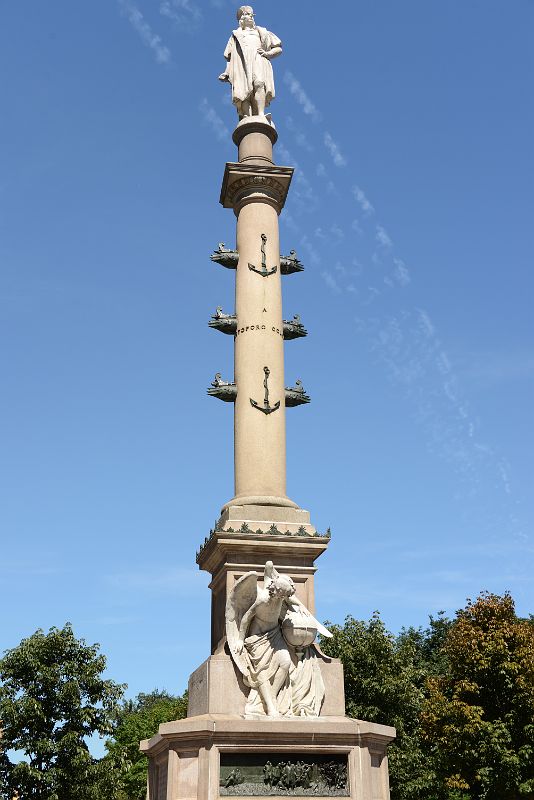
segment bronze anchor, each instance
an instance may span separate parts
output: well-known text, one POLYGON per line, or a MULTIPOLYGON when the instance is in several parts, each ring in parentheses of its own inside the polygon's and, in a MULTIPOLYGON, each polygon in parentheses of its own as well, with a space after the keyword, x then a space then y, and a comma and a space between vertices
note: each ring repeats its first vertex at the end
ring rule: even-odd
POLYGON ((280 401, 277 401, 272 407, 269 403, 269 397, 268 380, 270 373, 269 367, 265 366, 264 369, 265 376, 263 384, 265 389, 265 395, 263 403, 263 407, 259 405, 256 401, 250 398, 250 402, 253 407, 265 414, 270 414, 279 409, 280 405, 280 401))
POLYGON ((277 266, 275 266, 271 269, 268 269, 266 265, 266 260, 265 245, 267 241, 267 237, 265 234, 261 234, 262 243, 261 247, 262 261, 262 265, 261 269, 257 269, 254 265, 249 262, 248 266, 250 270, 255 272, 263 277, 267 277, 277 272, 277 266))

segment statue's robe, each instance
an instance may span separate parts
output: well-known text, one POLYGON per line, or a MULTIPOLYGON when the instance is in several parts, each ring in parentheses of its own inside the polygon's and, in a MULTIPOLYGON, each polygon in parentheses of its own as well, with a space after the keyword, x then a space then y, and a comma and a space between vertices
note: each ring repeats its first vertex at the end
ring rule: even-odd
MULTIPOLYGON (((245 38, 249 35, 239 28, 232 32, 223 56, 228 62, 225 72, 232 87, 232 103, 239 108, 242 102, 250 99, 254 92, 254 81, 264 83, 266 91, 266 107, 275 96, 274 78, 272 66, 269 59, 261 56, 256 52, 256 48, 250 48, 245 43, 245 38)), ((276 47, 281 47, 281 40, 274 34, 262 27, 256 26, 256 30, 259 36, 259 46, 267 52, 276 47)))
POLYGON ((244 682, 251 690, 248 697, 245 712, 247 716, 265 715, 265 711, 258 690, 260 684, 273 681, 280 667, 279 652, 289 652, 291 659, 289 674, 275 700, 279 713, 284 716, 318 717, 325 694, 325 689, 315 649, 312 645, 304 648, 299 653, 285 642, 281 628, 278 624, 275 628, 261 635, 251 635, 246 638, 244 652, 248 668, 248 675, 244 676, 244 682))

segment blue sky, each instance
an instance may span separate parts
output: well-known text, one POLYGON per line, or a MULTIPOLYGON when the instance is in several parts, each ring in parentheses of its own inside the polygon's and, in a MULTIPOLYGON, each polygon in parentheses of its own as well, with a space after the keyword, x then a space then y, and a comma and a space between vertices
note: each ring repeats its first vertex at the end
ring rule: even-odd
MULTIPOLYGON (((482 590, 511 591, 522 615, 534 611, 534 522, 532 409, 534 405, 533 262, 534 4, 526 0, 419 0, 298 4, 273 0, 255 4, 256 18, 283 38, 284 54, 274 63, 278 95, 271 108, 280 136, 275 159, 297 169, 280 225, 284 252, 295 247, 307 271, 284 279, 284 316, 300 313, 310 336, 286 344, 286 382, 300 377, 312 397, 311 405, 288 411, 288 491, 322 530, 332 526, 331 547, 318 563, 317 600, 319 618, 341 622, 347 613, 363 619, 379 608, 388 628, 425 624, 429 613, 455 610, 482 590)), ((217 203, 225 163, 236 155, 230 135, 236 120, 227 88, 216 80, 237 5, 226 0, 100 0, 92 3, 11 1, 3 4, 0 32, 1 91, 0 206, 1 325, 0 468, 1 582, 4 601, 0 648, 10 647, 35 630, 72 621, 77 634, 102 645, 112 677, 129 684, 129 695, 157 687, 179 692, 209 651, 209 576, 196 570, 194 553, 232 493, 232 408, 205 396, 214 373, 232 374, 232 342, 205 324, 217 305, 233 310, 233 274, 208 260, 218 242, 234 243, 235 218, 217 203)))

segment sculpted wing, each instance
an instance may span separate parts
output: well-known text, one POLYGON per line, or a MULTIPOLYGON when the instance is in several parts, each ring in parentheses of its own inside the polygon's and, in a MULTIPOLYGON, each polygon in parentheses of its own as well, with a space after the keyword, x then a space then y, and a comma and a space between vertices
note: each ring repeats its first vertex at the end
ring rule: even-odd
POLYGON ((259 575, 257 572, 249 572, 240 578, 235 584, 228 597, 226 605, 226 631, 228 643, 232 657, 244 676, 248 675, 248 667, 243 653, 239 654, 236 651, 236 645, 239 638, 239 628, 243 616, 250 609, 257 599, 258 589, 257 583, 259 575))

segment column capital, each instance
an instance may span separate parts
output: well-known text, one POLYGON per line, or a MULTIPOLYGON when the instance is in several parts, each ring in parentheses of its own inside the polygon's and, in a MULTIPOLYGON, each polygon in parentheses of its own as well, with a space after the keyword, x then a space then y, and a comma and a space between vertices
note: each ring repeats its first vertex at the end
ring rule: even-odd
POLYGON ((226 208, 233 208, 236 215, 244 204, 251 202, 265 202, 275 207, 279 215, 284 206, 292 177, 294 171, 292 167, 268 166, 261 166, 254 164, 235 163, 229 162, 225 168, 220 198, 220 203, 226 208))

